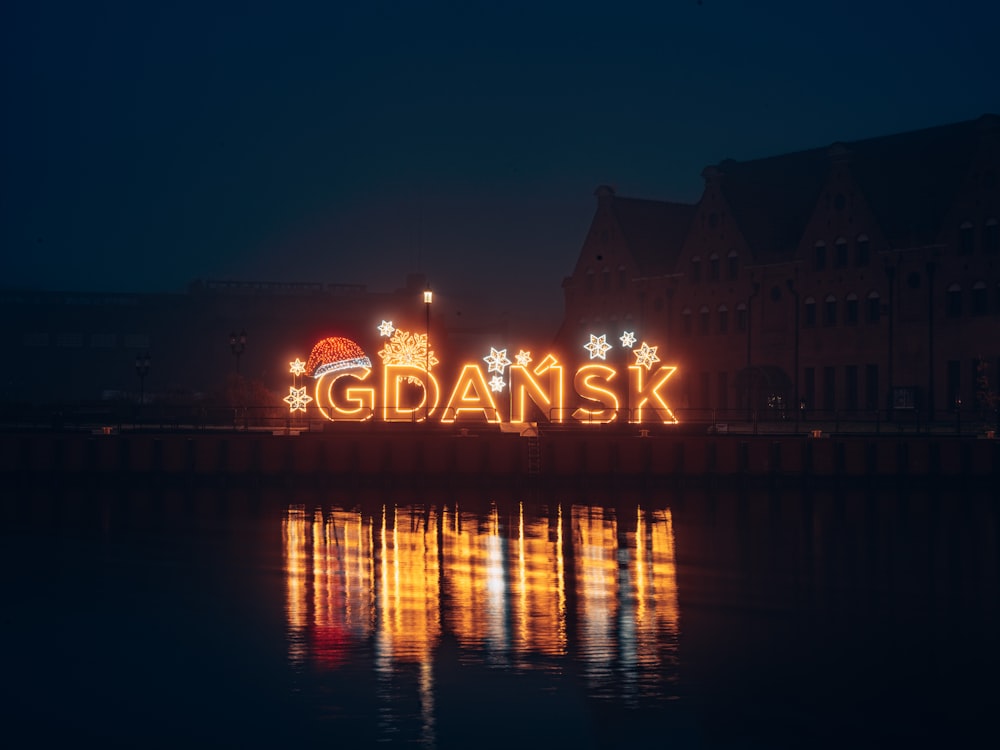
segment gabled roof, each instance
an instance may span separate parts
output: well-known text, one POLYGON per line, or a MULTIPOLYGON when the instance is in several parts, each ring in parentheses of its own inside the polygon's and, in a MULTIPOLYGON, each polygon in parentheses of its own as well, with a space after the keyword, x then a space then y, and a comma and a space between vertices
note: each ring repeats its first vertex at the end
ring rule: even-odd
POLYGON ((830 162, 825 148, 811 150, 746 162, 724 161, 718 166, 721 173, 720 189, 754 258, 759 260, 761 255, 786 257, 795 252, 807 222, 814 211, 819 194, 829 175, 830 162))
POLYGON ((695 212, 697 205, 630 198, 614 197, 611 207, 628 248, 638 267, 640 276, 653 276, 672 272, 695 212))
POLYGON ((849 144, 851 168, 885 236, 895 248, 932 243, 938 238, 946 215, 953 206, 957 192, 961 189, 979 145, 980 134, 992 122, 996 128, 995 117, 987 115, 975 120, 861 141, 849 144))
POLYGON ((999 127, 996 115, 985 115, 975 120, 846 143, 744 162, 726 160, 705 172, 718 175, 718 184, 750 249, 757 255, 787 257, 793 254, 829 176, 833 158, 845 160, 886 238, 897 247, 933 242, 939 236, 943 219, 952 206, 976 152, 981 132, 999 127))

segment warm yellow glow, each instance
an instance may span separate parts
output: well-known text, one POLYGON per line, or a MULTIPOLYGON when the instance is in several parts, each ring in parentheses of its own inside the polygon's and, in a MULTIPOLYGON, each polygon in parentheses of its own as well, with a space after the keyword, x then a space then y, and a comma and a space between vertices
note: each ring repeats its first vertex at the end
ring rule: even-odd
POLYGON ((426 289, 423 294, 424 302, 426 304, 431 304, 433 300, 433 294, 430 289, 426 289))
POLYGON ((600 404, 603 408, 594 408, 580 407, 573 412, 573 418, 584 423, 597 424, 607 423, 616 419, 619 402, 616 394, 606 386, 617 374, 614 368, 606 365, 595 364, 581 366, 577 371, 574 380, 575 389, 578 395, 589 402, 600 404))
POLYGON ((500 416, 490 389, 479 366, 469 362, 463 368, 449 398, 441 421, 445 423, 453 423, 456 419, 464 414, 477 414, 483 416, 488 423, 500 423, 500 416))
POLYGON ((382 393, 383 397, 383 420, 387 422, 420 422, 435 414, 439 404, 440 392, 436 376, 415 365, 388 364, 383 369, 382 393), (404 404, 403 392, 404 382, 419 385, 421 390, 421 400, 415 405, 408 406, 404 404))
POLYGON ((558 423, 563 421, 564 402, 563 387, 563 368, 548 358, 535 368, 535 375, 522 365, 511 365, 511 406, 510 423, 519 423, 527 421, 528 400, 534 403, 541 411, 546 418, 558 423), (548 376, 544 385, 534 376, 543 374, 548 376))
POLYGON ((306 387, 297 388, 294 386, 290 386, 289 395, 282 399, 289 404, 290 412, 300 411, 305 412, 307 404, 313 400, 306 392, 306 387))
POLYGON ((304 507, 290 507, 283 521, 286 595, 286 615, 289 631, 289 658, 292 663, 302 663, 308 652, 305 642, 308 608, 306 582, 307 576, 307 528, 304 507))
POLYGON ((324 374, 316 381, 315 392, 316 406, 325 418, 332 421, 365 421, 373 417, 375 402, 375 389, 370 387, 347 386, 340 395, 338 381, 346 377, 362 382, 367 380, 372 372, 368 367, 324 374))
POLYGON ((629 367, 630 377, 630 403, 633 409, 631 423, 642 423, 644 411, 647 405, 652 402, 650 409, 660 418, 663 423, 678 423, 677 419, 659 391, 676 370, 676 366, 661 366, 652 375, 648 382, 644 382, 646 369, 637 365, 633 365, 629 367))
POLYGON ((300 667, 307 659, 326 669, 341 668, 354 645, 374 640, 378 670, 392 675, 395 663, 418 664, 422 691, 432 696, 434 674, 429 668, 445 625, 461 644, 492 659, 517 658, 520 668, 534 668, 529 655, 564 656, 570 649, 567 606, 571 589, 577 620, 574 649, 581 655, 584 676, 593 687, 606 685, 613 671, 631 698, 664 690, 657 678, 665 661, 675 660, 679 627, 674 532, 669 508, 620 516, 613 510, 587 505, 570 507, 568 522, 559 504, 548 514, 529 514, 523 505, 507 517, 495 506, 485 515, 421 506, 383 508, 377 517, 338 508, 307 513, 301 506, 289 508, 283 522, 289 659, 300 667))

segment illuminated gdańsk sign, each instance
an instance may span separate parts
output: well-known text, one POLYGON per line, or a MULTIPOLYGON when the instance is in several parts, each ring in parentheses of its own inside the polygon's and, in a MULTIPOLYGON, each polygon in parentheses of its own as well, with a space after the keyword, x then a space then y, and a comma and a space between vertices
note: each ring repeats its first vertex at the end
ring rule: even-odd
POLYGON ((663 392, 677 366, 658 364, 657 347, 643 342, 638 346, 634 333, 626 330, 619 338, 623 349, 630 350, 636 361, 621 370, 608 364, 607 353, 614 348, 605 335, 591 335, 583 347, 589 354, 588 361, 571 372, 551 353, 535 360, 528 351, 520 350, 511 362, 505 349, 492 348, 481 362, 463 363, 451 388, 443 388, 432 369, 440 363, 429 348, 426 334, 415 334, 395 328, 391 321, 382 321, 377 330, 386 340, 378 354, 382 361, 381 376, 373 375, 372 362, 357 343, 342 337, 325 338, 315 345, 306 363, 298 358, 289 365, 294 382, 284 400, 292 413, 315 409, 330 421, 363 421, 378 419, 387 422, 455 421, 482 420, 488 423, 524 423, 538 417, 556 423, 607 424, 627 413, 629 423, 640 424, 645 422, 678 423, 663 392), (312 387, 298 384, 301 379, 312 379, 312 387))

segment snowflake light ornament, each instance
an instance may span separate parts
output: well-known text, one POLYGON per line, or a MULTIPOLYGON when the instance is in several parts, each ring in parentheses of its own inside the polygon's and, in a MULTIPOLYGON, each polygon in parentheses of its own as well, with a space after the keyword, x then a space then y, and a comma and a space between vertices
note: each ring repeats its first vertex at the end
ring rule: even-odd
POLYGON ((621 337, 619 337, 622 344, 623 348, 630 348, 635 345, 637 339, 634 332, 628 331, 624 331, 621 337))
POLYGON ((598 337, 591 334, 589 343, 585 344, 584 348, 590 352, 590 359, 598 358, 603 360, 606 359, 606 354, 613 346, 607 343, 605 333, 598 337))
POLYGON ((306 370, 306 363, 303 362, 298 358, 292 362, 290 362, 290 373, 296 376, 304 374, 306 370))
POLYGON ((502 375, 506 367, 512 363, 507 358, 507 349, 498 350, 491 347, 491 352, 489 356, 483 358, 488 365, 488 372, 496 372, 502 375))
POLYGON ((381 336, 388 337, 392 335, 395 329, 393 325, 392 321, 382 320, 381 324, 378 327, 381 336))
POLYGON ((653 363, 660 361, 656 354, 657 346, 650 347, 646 342, 643 342, 640 348, 632 351, 636 358, 636 366, 644 366, 649 370, 653 363))
POLYGON ((378 353, 385 365, 394 364, 409 365, 425 369, 432 369, 438 362, 432 351, 428 351, 427 334, 414 334, 395 328, 393 335, 378 353))
POLYGON ((503 392, 505 385, 505 381, 501 375, 494 375, 489 382, 492 392, 503 392))
POLYGON ((529 352, 524 350, 520 350, 518 354, 514 357, 516 361, 519 366, 526 367, 532 360, 529 352))
POLYGON ((307 404, 313 400, 306 392, 306 387, 297 388, 291 385, 289 393, 283 400, 289 404, 290 412, 300 411, 305 412, 307 404))

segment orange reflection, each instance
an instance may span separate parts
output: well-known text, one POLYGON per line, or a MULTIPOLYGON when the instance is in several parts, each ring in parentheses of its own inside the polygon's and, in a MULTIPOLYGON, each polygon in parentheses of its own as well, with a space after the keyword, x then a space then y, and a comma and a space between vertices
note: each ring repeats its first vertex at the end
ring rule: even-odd
POLYGON ((616 684, 637 696, 665 689, 658 682, 665 661, 676 659, 679 618, 673 521, 670 509, 648 511, 640 508, 618 517, 610 508, 572 505, 567 516, 558 504, 548 513, 529 513, 522 504, 506 515, 495 506, 487 513, 460 512, 457 508, 383 507, 375 517, 339 508, 307 514, 301 507, 290 507, 283 521, 290 661, 299 664, 307 658, 333 669, 345 658, 352 643, 375 636, 377 671, 391 670, 394 662, 420 665, 422 705, 432 705, 434 653, 446 629, 467 652, 489 654, 491 660, 515 660, 521 668, 532 668, 532 657, 561 658, 572 656, 581 662, 593 688, 616 684))

